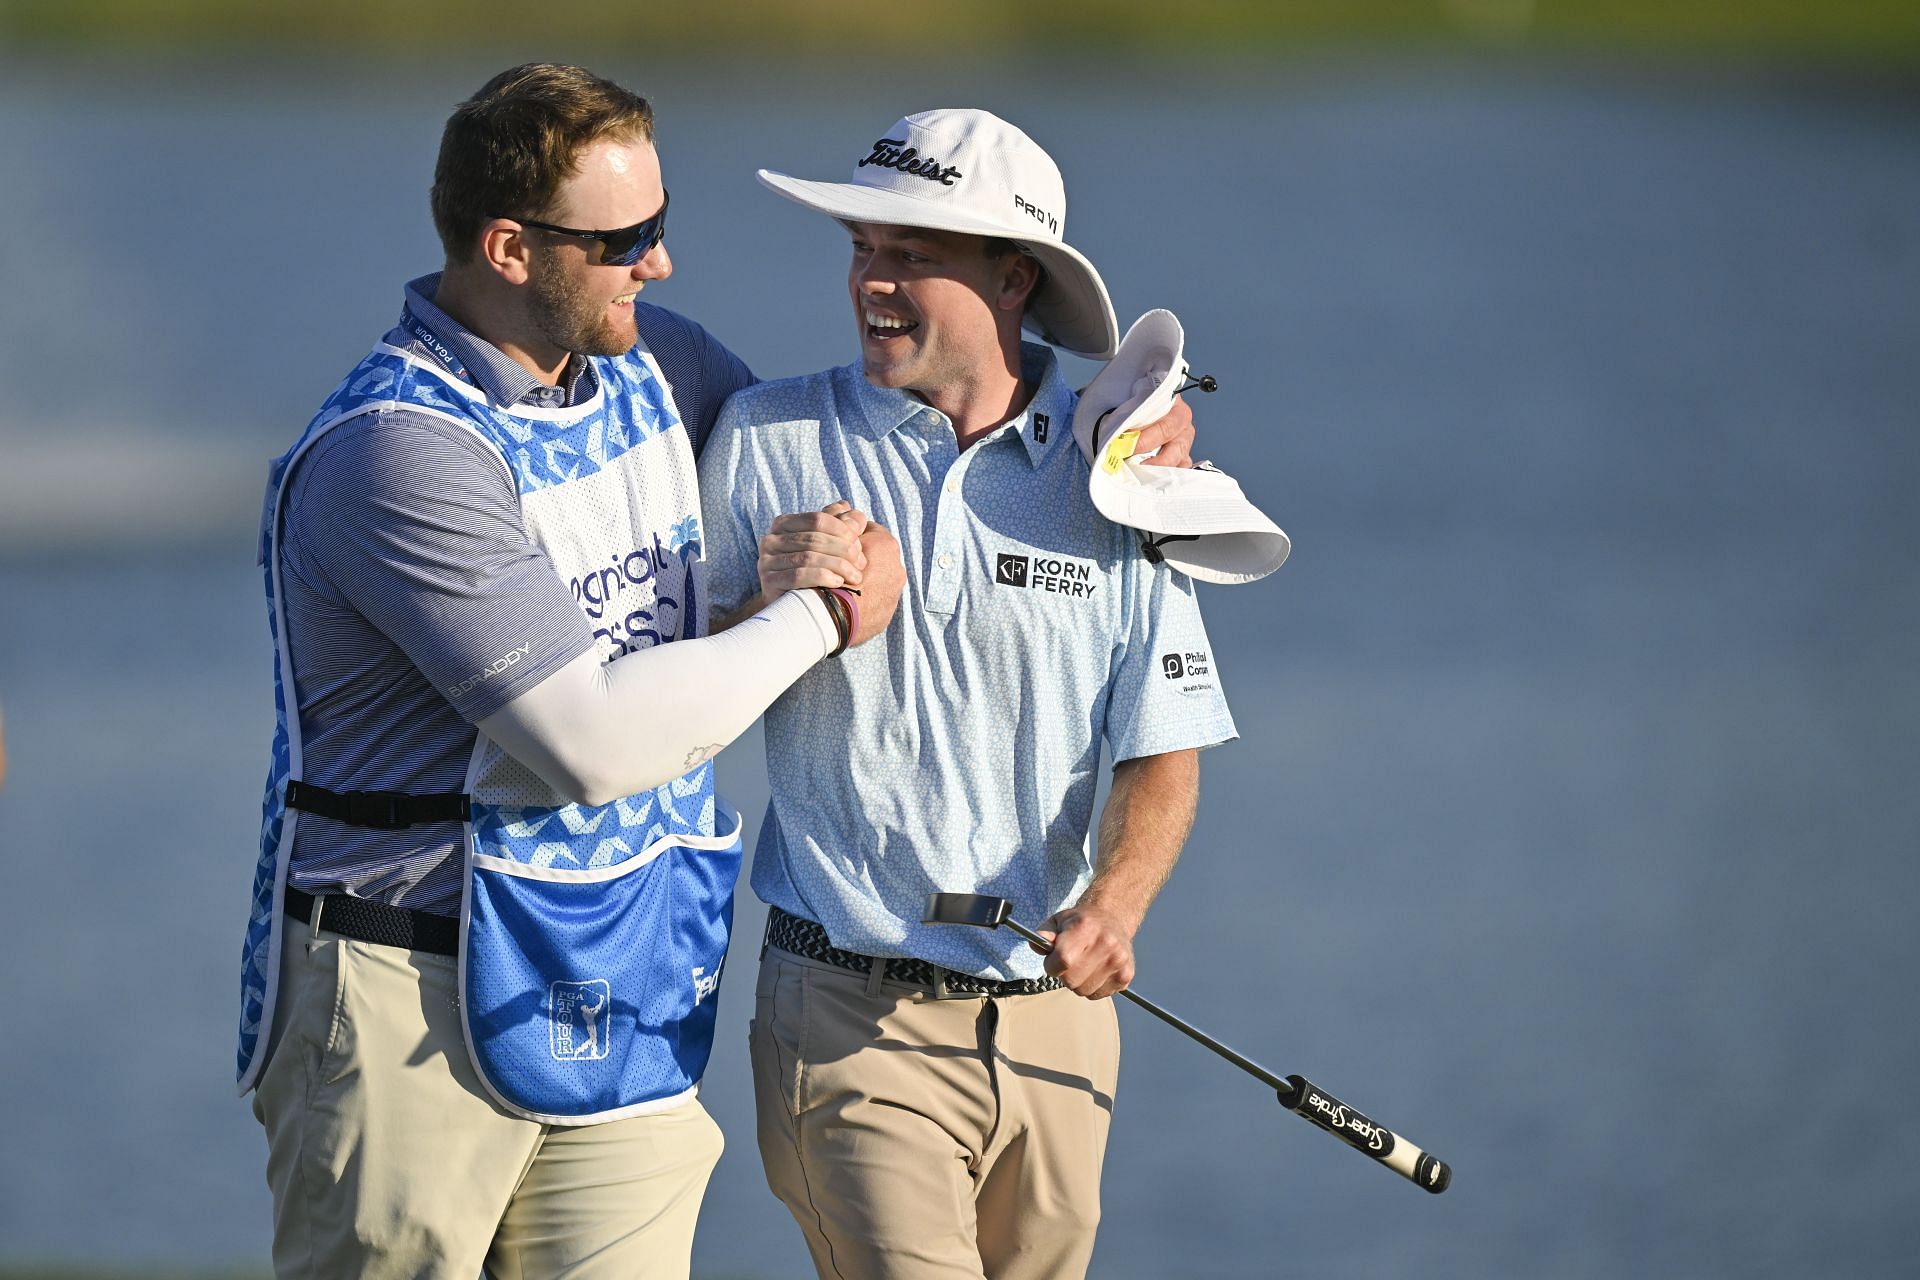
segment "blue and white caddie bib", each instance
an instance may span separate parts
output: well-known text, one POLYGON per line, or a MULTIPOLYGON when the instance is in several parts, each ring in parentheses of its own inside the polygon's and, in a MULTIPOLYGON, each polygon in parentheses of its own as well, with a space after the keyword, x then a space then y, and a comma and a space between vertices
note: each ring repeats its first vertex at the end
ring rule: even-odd
MULTIPOLYGON (((464 784, 472 800, 461 924, 461 990, 466 1041, 479 1075, 502 1107, 545 1123, 580 1124, 667 1109, 693 1095, 708 1057, 741 851, 738 815, 717 804, 710 762, 655 789, 601 807, 571 804, 480 734, 464 784)), ((428 414, 473 430, 498 456, 518 488, 525 527, 565 580, 582 582, 622 564, 624 619, 595 631, 601 659, 706 632, 698 487, 691 448, 672 396, 650 352, 593 360, 599 389, 586 403, 561 409, 494 408, 482 393, 425 359, 382 342, 351 372, 269 475, 262 552, 275 656, 276 727, 243 968, 238 1071, 243 1093, 257 1082, 272 1024, 287 874, 299 812, 285 804, 286 782, 302 775, 301 735, 279 586, 281 506, 291 466, 326 431, 363 413, 397 408, 428 414)))

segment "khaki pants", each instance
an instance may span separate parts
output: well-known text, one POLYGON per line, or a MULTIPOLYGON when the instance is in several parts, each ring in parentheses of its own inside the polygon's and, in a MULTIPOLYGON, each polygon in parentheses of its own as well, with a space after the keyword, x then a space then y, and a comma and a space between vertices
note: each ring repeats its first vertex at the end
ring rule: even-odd
POLYGON ((722 1146, 718 1128, 695 1100, 665 1113, 579 1127, 551 1127, 510 1115, 490 1101, 471 1066, 460 1028, 455 959, 344 939, 324 930, 287 919, 272 1045, 253 1103, 269 1139, 267 1179, 274 1198, 274 1268, 279 1277, 435 1277, 510 1280, 556 1277, 685 1280, 700 1199, 722 1146))
POLYGON ((760 1146, 769 1185, 794 1213, 821 1277, 1049 1280, 1085 1275, 1099 1217, 1099 1181, 1117 1077, 1119 1031, 1111 1000, 1087 1001, 1067 990, 1029 996, 938 998, 769 948, 762 958, 751 1038, 760 1146))

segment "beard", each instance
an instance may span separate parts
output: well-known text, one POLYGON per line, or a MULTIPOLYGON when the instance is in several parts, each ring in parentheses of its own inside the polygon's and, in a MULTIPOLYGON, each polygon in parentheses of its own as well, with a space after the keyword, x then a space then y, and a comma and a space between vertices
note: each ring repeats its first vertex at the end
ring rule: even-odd
POLYGON ((531 319, 544 338, 563 350, 584 355, 613 356, 625 354, 637 342, 637 332, 630 327, 617 324, 607 315, 607 301, 591 297, 578 279, 567 274, 551 256, 539 254, 529 280, 533 302, 531 319))

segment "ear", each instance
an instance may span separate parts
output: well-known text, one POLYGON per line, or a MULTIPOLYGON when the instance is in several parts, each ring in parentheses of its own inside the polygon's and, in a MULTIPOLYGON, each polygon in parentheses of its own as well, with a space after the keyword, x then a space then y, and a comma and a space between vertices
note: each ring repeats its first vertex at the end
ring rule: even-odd
POLYGON ((1037 259, 1028 253, 1016 252, 1008 255, 999 274, 1000 285, 996 305, 1000 310, 1024 311, 1030 296, 1036 288, 1041 277, 1041 269, 1037 259))
POLYGON ((480 231, 481 259, 490 270, 510 284, 524 285, 530 277, 530 259, 531 246, 520 224, 508 219, 497 218, 484 223, 480 231))

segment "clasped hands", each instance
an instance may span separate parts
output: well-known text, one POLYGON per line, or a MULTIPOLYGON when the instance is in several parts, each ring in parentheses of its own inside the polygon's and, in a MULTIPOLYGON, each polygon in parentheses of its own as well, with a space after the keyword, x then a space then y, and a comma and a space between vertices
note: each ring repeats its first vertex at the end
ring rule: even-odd
POLYGON ((821 587, 846 587, 859 592, 858 624, 847 644, 854 647, 884 631, 895 611, 906 579, 899 545, 892 533, 844 501, 835 501, 819 512, 792 513, 776 517, 758 544, 757 569, 763 600, 770 600, 787 591, 821 587))

